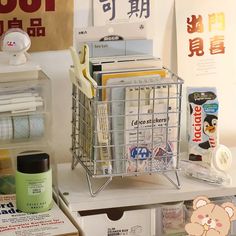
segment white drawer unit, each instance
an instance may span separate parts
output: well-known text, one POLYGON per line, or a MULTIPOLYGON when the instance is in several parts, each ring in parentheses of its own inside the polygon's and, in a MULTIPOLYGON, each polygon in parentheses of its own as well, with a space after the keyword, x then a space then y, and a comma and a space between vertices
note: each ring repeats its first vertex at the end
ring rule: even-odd
POLYGON ((37 79, 34 78, 26 80, 22 79, 6 82, 0 82, 0 143, 2 148, 11 146, 32 144, 34 142, 44 141, 49 139, 50 133, 50 129, 51 97, 51 83, 49 78, 41 71, 39 71, 39 75, 37 79))
POLYGON ((17 71, 13 72, 5 71, 7 73, 0 73, 0 194, 10 194, 15 193, 15 182, 16 158, 21 152, 29 152, 31 153, 43 151, 51 152, 49 147, 49 143, 51 138, 51 84, 50 80, 44 72, 39 70, 34 71, 17 71))
MULTIPOLYGON (((194 199, 198 196, 206 196, 209 198, 234 196, 236 192, 236 176, 235 172, 236 162, 234 159, 232 166, 229 172, 232 178, 231 184, 226 186, 218 186, 185 177, 181 172, 180 176, 182 184, 182 188, 178 190, 173 188, 171 184, 167 182, 163 176, 158 175, 131 177, 124 178, 116 177, 108 187, 95 197, 91 197, 86 182, 86 177, 82 168, 77 168, 72 171, 70 163, 58 164, 58 183, 60 198, 65 210, 71 219, 76 223, 83 233, 83 236, 94 236, 90 230, 96 230, 96 236, 102 232, 104 236, 109 236, 108 229, 114 228, 114 232, 110 231, 115 235, 129 226, 129 230, 140 223, 139 219, 148 225, 150 234, 146 234, 146 236, 162 236, 163 233, 162 228, 160 210, 160 204, 164 204, 190 200, 194 199), (116 209, 119 208, 131 208, 131 210, 126 210, 121 218, 116 221, 110 220, 104 209, 116 209), (128 224, 132 218, 138 224, 128 224), (97 212, 97 214, 91 214, 91 211, 97 212), (86 214, 79 214, 86 211, 86 214), (150 214, 153 217, 149 220, 150 214)), ((99 178, 95 184, 100 185, 103 180, 99 178)), ((236 148, 231 149, 233 156, 236 155, 236 148)), ((232 232, 234 236, 234 225, 232 224, 232 232)))

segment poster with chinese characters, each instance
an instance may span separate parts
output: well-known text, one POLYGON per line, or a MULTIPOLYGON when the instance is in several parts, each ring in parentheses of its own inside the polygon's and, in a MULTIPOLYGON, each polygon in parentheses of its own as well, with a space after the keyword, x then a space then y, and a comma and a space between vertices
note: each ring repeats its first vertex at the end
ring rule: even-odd
POLYGON ((6 31, 10 28, 20 28, 27 32, 31 38, 32 44, 30 51, 41 51, 56 50, 67 49, 73 42, 73 10, 74 0, 30 0, 32 1, 24 0, 5 0, 0 2, 0 36, 6 31))
POLYGON ((233 76, 234 60, 235 54, 234 50, 236 39, 235 35, 236 31, 235 29, 236 17, 235 18, 236 1, 230 0, 225 1, 219 0, 176 0, 175 6, 176 8, 177 45, 178 61, 178 74, 184 79, 186 84, 201 86, 202 85, 220 85, 225 82, 225 78, 228 77, 233 76))
MULTIPOLYGON (((236 13, 235 15, 236 4, 236 0, 175 0, 176 21, 178 64, 178 75, 184 79, 184 88, 188 86, 199 87, 216 87, 217 91, 217 96, 219 103, 219 124, 220 143, 231 146, 235 145, 236 126, 234 121, 236 116, 236 98, 235 94, 236 88, 236 49, 235 45, 236 41, 236 13)), ((186 112, 185 105, 182 113, 186 112)), ((186 118, 184 113, 182 118, 186 118)))
POLYGON ((155 1, 153 0, 93 0, 94 23, 94 26, 100 26, 112 23, 126 23, 135 22, 152 21, 155 13, 155 1))

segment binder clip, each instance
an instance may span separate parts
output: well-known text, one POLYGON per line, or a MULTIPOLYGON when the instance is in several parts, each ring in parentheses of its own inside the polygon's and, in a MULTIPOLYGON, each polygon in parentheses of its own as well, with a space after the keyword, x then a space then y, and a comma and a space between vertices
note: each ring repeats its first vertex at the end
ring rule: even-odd
POLYGON ((72 58, 74 66, 73 67, 69 69, 70 77, 71 82, 76 86, 90 99, 94 97, 97 86, 97 84, 95 80, 90 76, 89 69, 89 49, 88 45, 85 44, 82 49, 82 53, 80 58, 74 47, 70 47, 70 51, 72 58))

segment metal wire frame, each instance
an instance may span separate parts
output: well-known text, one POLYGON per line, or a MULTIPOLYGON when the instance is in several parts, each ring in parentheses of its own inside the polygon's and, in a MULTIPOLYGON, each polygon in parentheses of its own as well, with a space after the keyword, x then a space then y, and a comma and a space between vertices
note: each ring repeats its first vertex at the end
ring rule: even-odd
POLYGON ((88 184, 91 196, 95 196, 100 192, 111 182, 113 177, 120 176, 133 176, 156 173, 161 174, 169 180, 176 188, 180 188, 180 183, 178 174, 179 168, 181 111, 182 89, 183 80, 169 70, 169 74, 172 80, 156 83, 141 83, 120 85, 100 86, 96 87, 96 93, 95 97, 91 99, 87 98, 77 86, 73 85, 72 92, 72 160, 72 169, 74 169, 79 162, 86 171, 88 184), (131 99, 123 98, 114 100, 109 98, 114 91, 125 91, 128 89, 137 91, 137 97, 131 99), (121 129, 113 128, 114 119, 126 122, 136 116, 136 124, 135 128, 125 126, 121 129), (124 108, 120 114, 112 111, 126 106, 128 102, 136 105, 136 109, 134 114, 128 114, 124 108), (106 178, 105 182, 95 190, 93 190, 92 178, 106 178), (152 94, 147 98, 143 98, 140 93, 145 90, 152 89, 152 94), (152 113, 146 113, 142 111, 143 107, 148 101, 152 113), (133 160, 127 153, 134 145, 136 149, 133 160), (166 110, 159 111, 156 107, 157 102, 163 103, 166 110), (114 136, 118 134, 124 138, 123 142, 115 142, 114 136), (145 159, 139 150, 140 149, 149 150, 149 154, 145 159), (160 127, 153 122, 158 121, 159 118, 166 121, 160 127), (144 143, 142 135, 149 132, 149 140, 144 143), (127 134, 133 133, 133 142, 127 142, 127 134), (155 94, 160 88, 164 90, 164 96, 159 96, 155 94), (151 120, 150 125, 146 126, 142 124, 145 119, 151 120), (134 167, 130 172, 127 167, 130 161, 134 167), (169 172, 175 172, 175 180, 169 176, 169 172), (155 150, 161 151, 158 145, 162 146, 162 153, 156 154, 155 150), (106 123, 105 127, 99 127, 101 121, 106 123), (158 135, 160 132, 163 137, 161 144, 158 135), (107 100, 103 100, 104 92, 107 96, 107 100), (105 142, 101 140, 101 136, 105 137, 105 142), (175 123, 172 122, 171 116, 174 117, 175 123), (169 135, 174 132, 174 138, 169 135), (106 109, 101 112, 102 107, 106 109), (145 168, 138 168, 143 165, 145 168), (171 149, 170 145, 174 146, 171 149), (146 149, 142 146, 148 147, 146 149))

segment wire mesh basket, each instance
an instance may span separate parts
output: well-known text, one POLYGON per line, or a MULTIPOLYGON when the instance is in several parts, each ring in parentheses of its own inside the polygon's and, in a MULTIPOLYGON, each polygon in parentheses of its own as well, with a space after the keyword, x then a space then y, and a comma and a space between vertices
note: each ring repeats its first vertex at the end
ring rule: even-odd
POLYGON ((92 88, 95 94, 93 98, 88 98, 74 83, 72 90, 72 153, 73 156, 72 169, 79 163, 85 168, 90 189, 91 195, 94 196, 106 186, 111 181, 114 176, 130 176, 157 173, 162 174, 168 178, 173 184, 179 188, 180 184, 178 176, 179 164, 180 131, 181 111, 182 89, 183 80, 173 73, 166 69, 168 75, 165 79, 158 76, 140 76, 135 78, 119 79, 112 79, 108 80, 105 86, 99 86, 92 88), (98 190, 94 192, 91 185, 91 178, 108 177, 107 181, 98 190), (177 179, 177 184, 166 174, 171 171, 174 171, 177 179))

